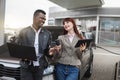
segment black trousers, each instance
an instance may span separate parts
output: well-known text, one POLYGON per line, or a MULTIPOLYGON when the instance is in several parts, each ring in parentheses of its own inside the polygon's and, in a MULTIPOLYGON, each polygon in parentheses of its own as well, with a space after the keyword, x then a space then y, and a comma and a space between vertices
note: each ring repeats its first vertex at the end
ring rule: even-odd
POLYGON ((44 69, 43 68, 39 66, 34 66, 30 65, 26 68, 27 67, 21 67, 21 80, 42 80, 43 74, 44 69))

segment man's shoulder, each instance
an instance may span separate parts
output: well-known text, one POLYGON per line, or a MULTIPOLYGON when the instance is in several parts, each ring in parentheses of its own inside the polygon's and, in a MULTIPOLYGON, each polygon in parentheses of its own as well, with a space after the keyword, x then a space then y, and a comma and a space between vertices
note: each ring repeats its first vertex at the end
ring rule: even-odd
POLYGON ((31 26, 29 26, 22 28, 21 31, 25 31, 31 29, 31 26))
POLYGON ((26 26, 28 27, 24 27, 23 30, 31 29, 31 26, 26 26))
POLYGON ((24 34, 29 31, 30 31, 31 27, 30 26, 26 26, 28 27, 25 27, 20 30, 19 29, 19 34, 24 34))
POLYGON ((48 30, 44 28, 41 29, 46 33, 50 34, 52 33, 48 30))

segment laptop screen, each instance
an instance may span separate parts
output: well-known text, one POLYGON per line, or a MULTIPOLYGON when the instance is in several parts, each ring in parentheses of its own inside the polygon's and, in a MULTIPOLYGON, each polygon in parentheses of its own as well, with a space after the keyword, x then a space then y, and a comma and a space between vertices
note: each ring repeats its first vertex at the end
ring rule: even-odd
POLYGON ((11 43, 7 43, 8 49, 11 57, 19 58, 24 59, 33 60, 37 60, 35 50, 35 48, 33 47, 21 45, 11 43))

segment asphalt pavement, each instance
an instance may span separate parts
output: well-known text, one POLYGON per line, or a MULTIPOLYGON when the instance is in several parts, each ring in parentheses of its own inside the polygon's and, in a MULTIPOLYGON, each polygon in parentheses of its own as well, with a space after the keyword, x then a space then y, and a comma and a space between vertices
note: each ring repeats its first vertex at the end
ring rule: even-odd
POLYGON ((93 67, 93 74, 92 75, 89 79, 85 79, 85 78, 81 80, 115 80, 115 66, 118 61, 120 61, 120 47, 112 47, 108 46, 110 47, 106 46, 102 46, 100 47, 99 47, 95 49, 92 50, 94 50, 94 54, 93 67))

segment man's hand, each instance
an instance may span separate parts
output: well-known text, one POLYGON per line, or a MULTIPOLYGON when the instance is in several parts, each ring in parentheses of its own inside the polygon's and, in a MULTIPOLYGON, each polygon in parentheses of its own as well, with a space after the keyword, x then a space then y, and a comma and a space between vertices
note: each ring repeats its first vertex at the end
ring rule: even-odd
POLYGON ((53 55, 55 51, 55 48, 53 47, 49 49, 49 55, 53 55))

